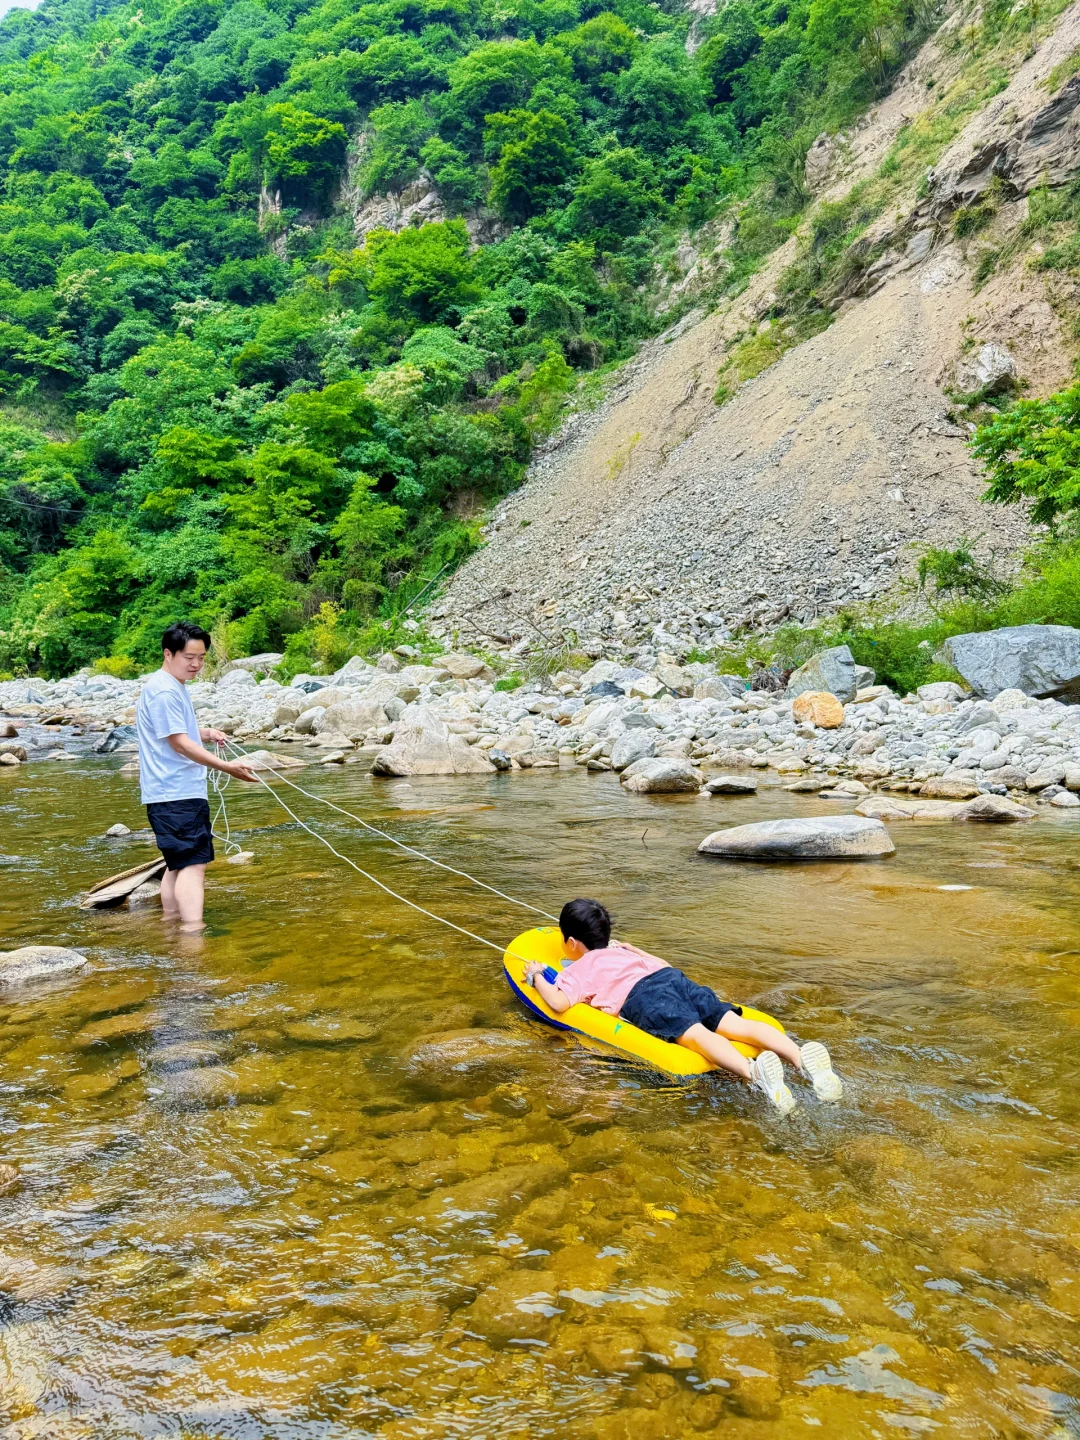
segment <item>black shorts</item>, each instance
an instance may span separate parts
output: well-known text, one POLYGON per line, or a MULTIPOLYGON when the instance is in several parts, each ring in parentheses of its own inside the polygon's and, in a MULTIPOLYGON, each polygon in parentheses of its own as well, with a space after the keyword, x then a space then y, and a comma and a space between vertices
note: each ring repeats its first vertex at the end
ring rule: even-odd
POLYGON ((692 981, 681 971, 672 967, 666 967, 636 982, 619 1012, 623 1019, 652 1035, 667 1041, 676 1041, 698 1022, 714 1032, 726 1012, 742 1013, 741 1007, 720 1000, 713 990, 692 981))
POLYGON ((169 871, 177 871, 193 865, 210 863, 215 859, 213 844, 209 804, 206 799, 193 798, 147 804, 146 809, 148 818, 169 871))

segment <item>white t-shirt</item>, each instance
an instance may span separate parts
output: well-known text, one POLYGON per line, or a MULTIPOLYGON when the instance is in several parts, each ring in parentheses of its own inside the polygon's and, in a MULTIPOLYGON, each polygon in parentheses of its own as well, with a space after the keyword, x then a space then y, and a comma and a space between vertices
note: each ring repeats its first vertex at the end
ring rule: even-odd
POLYGON ((139 750, 141 793, 143 804, 207 797, 207 771, 205 767, 176 753, 168 743, 167 736, 185 733, 197 744, 202 744, 193 703, 184 685, 163 669, 155 673, 144 685, 137 704, 136 725, 139 750))

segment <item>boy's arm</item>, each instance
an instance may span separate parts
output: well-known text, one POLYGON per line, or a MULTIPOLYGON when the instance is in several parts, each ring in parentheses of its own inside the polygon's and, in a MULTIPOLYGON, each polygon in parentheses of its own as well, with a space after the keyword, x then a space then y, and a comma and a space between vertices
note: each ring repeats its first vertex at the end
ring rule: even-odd
POLYGON ((555 1013, 563 1013, 571 1007, 572 1001, 555 985, 547 980, 543 974, 544 966, 535 962, 526 968, 525 977, 541 997, 555 1013))

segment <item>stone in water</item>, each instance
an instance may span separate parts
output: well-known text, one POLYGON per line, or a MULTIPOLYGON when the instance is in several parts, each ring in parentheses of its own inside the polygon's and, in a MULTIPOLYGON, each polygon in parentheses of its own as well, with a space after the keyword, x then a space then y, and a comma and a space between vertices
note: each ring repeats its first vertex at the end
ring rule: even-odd
POLYGON ((895 854, 895 846, 884 824, 879 820, 851 815, 778 820, 740 826, 714 832, 698 846, 699 853, 716 855, 727 858, 759 860, 879 858, 895 854))

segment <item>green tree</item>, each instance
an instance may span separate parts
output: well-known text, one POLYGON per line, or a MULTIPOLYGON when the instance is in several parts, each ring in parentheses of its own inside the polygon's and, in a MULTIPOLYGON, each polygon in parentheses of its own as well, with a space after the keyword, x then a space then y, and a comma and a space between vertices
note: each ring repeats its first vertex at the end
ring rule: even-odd
POLYGON ((545 110, 532 113, 520 109, 488 116, 484 149, 499 157, 491 173, 490 203, 505 219, 520 223, 548 208, 556 199, 562 185, 578 168, 578 158, 571 143, 568 126, 561 117, 545 110))
POLYGON ((375 230, 368 235, 365 248, 371 276, 368 287, 372 295, 379 298, 391 313, 426 324, 443 322, 457 317, 459 311, 480 296, 481 292, 475 281, 467 231, 462 221, 455 220, 422 226, 396 234, 385 230, 375 230))
POLYGON ((1052 523, 1059 515, 1080 510, 1080 383, 1045 399, 1022 400, 977 429, 971 447, 976 457, 984 462, 991 479, 985 498, 997 503, 1029 503, 1032 519, 1037 523, 1052 523))

